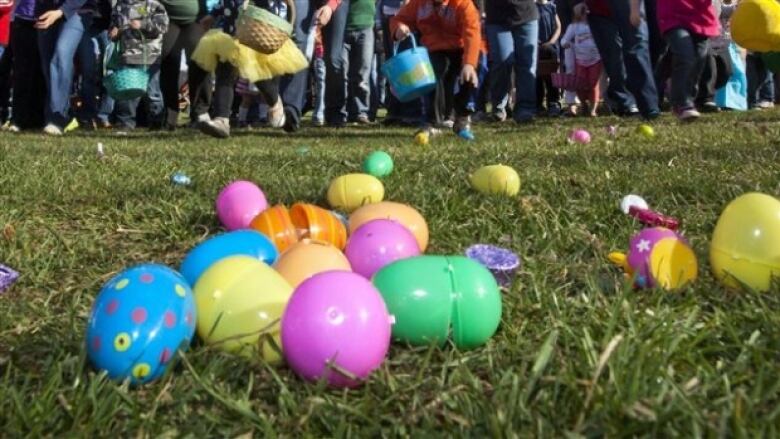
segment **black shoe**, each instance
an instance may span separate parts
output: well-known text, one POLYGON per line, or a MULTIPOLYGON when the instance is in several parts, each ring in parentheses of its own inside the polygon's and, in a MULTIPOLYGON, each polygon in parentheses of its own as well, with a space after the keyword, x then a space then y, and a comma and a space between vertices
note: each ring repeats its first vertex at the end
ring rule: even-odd
POLYGON ((706 102, 701 105, 699 110, 703 113, 718 113, 722 110, 718 107, 716 103, 709 101, 711 102, 706 102))
POLYGON ((284 111, 285 113, 285 123, 283 127, 283 130, 288 133, 293 133, 298 131, 300 127, 300 121, 297 115, 294 110, 290 107, 285 107, 284 111))

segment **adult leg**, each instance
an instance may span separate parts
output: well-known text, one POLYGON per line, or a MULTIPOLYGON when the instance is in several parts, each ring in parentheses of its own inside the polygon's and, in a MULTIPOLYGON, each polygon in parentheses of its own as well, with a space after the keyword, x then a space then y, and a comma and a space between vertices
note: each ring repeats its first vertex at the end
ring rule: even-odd
POLYGON ((626 71, 623 56, 622 40, 620 36, 619 28, 613 18, 594 15, 588 15, 588 22, 596 45, 599 51, 609 82, 607 90, 607 97, 614 114, 626 114, 636 107, 636 101, 626 87, 626 71))
POLYGON ((316 126, 324 123, 324 102, 325 80, 326 71, 324 60, 321 58, 315 58, 313 62, 314 78, 314 98, 312 119, 316 126))
POLYGON ((536 90, 534 86, 536 77, 538 30, 538 21, 534 20, 512 28, 512 34, 514 45, 514 64, 516 95, 514 118, 517 122, 527 122, 534 118, 536 111, 536 90))
POLYGON ((82 108, 78 116, 81 126, 91 127, 94 128, 98 110, 97 108, 98 88, 98 58, 100 53, 96 40, 100 31, 91 26, 85 30, 77 49, 77 56, 79 61, 81 76, 81 83, 80 96, 82 100, 82 108))
POLYGON ((38 31, 33 27, 35 22, 17 18, 12 23, 11 40, 12 50, 16 55, 13 60, 13 90, 12 113, 13 125, 21 129, 38 129, 43 127, 47 85, 41 63, 41 56, 39 50, 38 31))
POLYGON ((639 26, 635 27, 630 23, 630 2, 623 0, 610 0, 610 5, 616 21, 618 25, 623 46, 622 48, 627 77, 631 79, 627 83, 628 88, 634 96, 640 111, 644 117, 649 118, 657 117, 659 113, 658 94, 654 78, 652 65, 650 59, 647 22, 643 19, 639 26))
POLYGON ((746 68, 748 87, 747 100, 749 108, 754 108, 759 100, 759 92, 767 80, 768 72, 758 54, 749 53, 746 58, 746 68))
POLYGON ((5 124, 9 119, 11 92, 12 86, 11 81, 11 77, 13 61, 13 52, 9 41, 9 45, 5 47, 0 47, 0 123, 5 124))
POLYGON ((47 29, 38 31, 37 35, 41 70, 43 74, 45 85, 45 93, 46 95, 44 109, 44 122, 48 123, 52 118, 50 105, 52 89, 52 81, 51 76, 53 60, 56 52, 58 38, 64 24, 62 19, 47 29))
POLYGON ((764 71, 766 72, 767 78, 763 85, 759 90, 758 97, 759 104, 769 107, 771 103, 773 107, 775 97, 775 85, 774 76, 771 71, 767 69, 765 64, 762 60, 762 64, 764 64, 764 71))
POLYGON ((340 5, 333 13, 330 21, 323 31, 323 43, 325 51, 326 73, 325 112, 325 120, 328 125, 336 127, 343 126, 346 122, 347 115, 345 106, 346 102, 346 79, 345 60, 343 56, 343 52, 346 23, 350 4, 349 0, 343 0, 340 5))
POLYGON ((179 78, 181 63, 181 52, 182 48, 178 41, 181 30, 180 26, 176 23, 170 21, 168 30, 163 38, 160 72, 160 86, 164 104, 167 111, 166 122, 169 128, 175 127, 179 111, 179 78))
POLYGON ((165 109, 160 83, 160 63, 149 66, 150 79, 147 88, 147 94, 144 99, 148 127, 153 130, 162 128, 164 120, 165 109))
POLYGON ((493 113, 498 119, 503 120, 506 116, 506 108, 510 87, 511 67, 514 61, 514 43, 511 30, 507 26, 487 24, 486 31, 488 39, 490 75, 490 93, 493 113))
MULTIPOLYGON (((189 74, 188 79, 191 111, 191 115, 198 117, 205 115, 207 119, 212 101, 212 91, 211 76, 209 72, 204 75, 189 74)), ((180 39, 185 56, 188 61, 188 71, 192 72, 197 65, 192 59, 192 54, 205 33, 204 27, 197 23, 192 23, 182 28, 180 39)))
POLYGON ((49 68, 50 73, 49 112, 49 118, 47 122, 63 129, 70 121, 69 109, 70 105, 70 95, 73 83, 74 68, 73 63, 74 56, 85 31, 91 24, 91 16, 86 15, 74 14, 71 18, 65 21, 58 36, 54 55, 49 68))
POLYGON ((672 55, 672 65, 671 84, 670 101, 675 111, 686 109, 693 107, 692 94, 692 83, 691 81, 695 67, 695 45, 692 36, 686 29, 679 28, 666 32, 665 37, 672 55))
POLYGON ((717 108, 714 104, 715 88, 717 77, 717 67, 715 57, 711 50, 708 51, 704 61, 704 65, 698 84, 698 88, 695 101, 697 106, 705 111, 712 111, 717 108))
POLYGON ((101 55, 98 58, 98 74, 99 82, 98 89, 101 94, 100 103, 97 116, 99 123, 105 127, 110 126, 111 120, 110 122, 111 115, 114 111, 115 101, 107 93, 105 89, 102 85, 103 77, 103 66, 105 53, 109 48, 109 40, 107 31, 103 31, 97 36, 97 40, 101 55))
MULTIPOLYGON (((305 94, 309 71, 305 69, 293 75, 287 75, 282 78, 280 82, 280 92, 284 105, 285 121, 285 131, 294 132, 299 128, 301 116, 301 112, 305 102, 305 94)), ((309 0, 295 0, 296 14, 296 19, 294 25, 294 35, 295 43, 304 52, 314 14, 315 9, 309 0)))
POLYGON ((371 69, 374 50, 374 38, 373 29, 370 28, 359 31, 353 32, 352 39, 352 45, 350 53, 348 78, 349 84, 349 91, 348 98, 355 113, 354 115, 358 122, 364 119, 368 120, 371 95, 370 84, 371 69))

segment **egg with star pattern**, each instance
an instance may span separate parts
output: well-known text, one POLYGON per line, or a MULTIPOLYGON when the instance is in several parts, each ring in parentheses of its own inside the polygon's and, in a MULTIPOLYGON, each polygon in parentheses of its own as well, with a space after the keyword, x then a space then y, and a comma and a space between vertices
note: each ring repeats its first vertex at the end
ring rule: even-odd
POLYGON ((674 231, 662 227, 644 228, 630 239, 630 247, 627 255, 626 262, 633 272, 634 280, 634 286, 638 288, 653 288, 658 287, 668 290, 680 288, 697 278, 698 263, 694 252, 684 238, 674 231))

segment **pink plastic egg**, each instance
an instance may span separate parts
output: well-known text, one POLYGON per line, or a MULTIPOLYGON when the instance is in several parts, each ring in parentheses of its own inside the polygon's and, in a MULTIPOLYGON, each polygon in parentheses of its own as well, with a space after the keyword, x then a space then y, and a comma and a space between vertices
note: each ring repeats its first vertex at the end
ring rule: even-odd
POLYGON ((368 222, 359 227, 348 239, 345 250, 345 254, 354 272, 370 280, 375 272, 394 261, 420 255, 420 249, 414 234, 401 224, 392 220, 382 219, 376 219, 368 222))
POLYGON ((581 129, 575 129, 570 135, 570 140, 576 143, 585 144, 590 143, 591 139, 591 135, 587 130, 581 129))
POLYGON ((283 353, 289 365, 298 375, 307 380, 314 382, 324 377, 332 387, 356 387, 382 364, 389 349, 392 321, 381 295, 369 281, 355 273, 343 271, 330 271, 310 277, 296 288, 287 305, 281 321, 281 339, 283 353))
POLYGON ((258 186, 251 182, 247 181, 236 181, 226 186, 219 194, 216 201, 216 209, 218 217, 225 228, 229 231, 241 229, 248 229, 252 220, 260 213, 265 210, 268 206, 265 196, 258 186))

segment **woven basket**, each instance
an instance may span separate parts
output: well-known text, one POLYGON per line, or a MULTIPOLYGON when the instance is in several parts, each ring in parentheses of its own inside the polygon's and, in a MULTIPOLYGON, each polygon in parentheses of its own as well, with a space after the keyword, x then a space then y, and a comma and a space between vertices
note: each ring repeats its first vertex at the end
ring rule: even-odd
POLYGON ((130 100, 142 97, 147 93, 147 89, 150 76, 147 70, 141 67, 123 67, 104 77, 104 85, 109 96, 116 100, 130 100))
POLYGON ((295 18, 295 8, 293 0, 286 0, 289 22, 267 10, 250 4, 248 0, 246 0, 237 22, 236 37, 240 43, 258 52, 265 54, 272 54, 279 50, 286 40, 291 37, 295 18))

